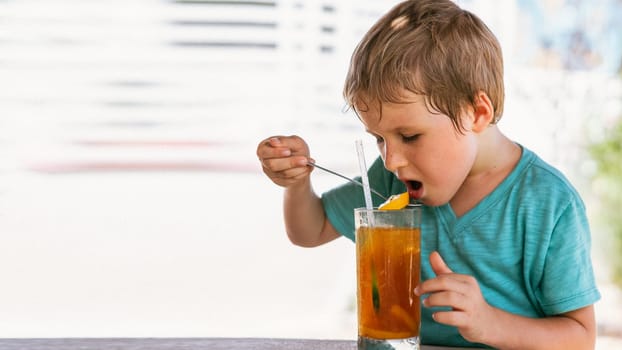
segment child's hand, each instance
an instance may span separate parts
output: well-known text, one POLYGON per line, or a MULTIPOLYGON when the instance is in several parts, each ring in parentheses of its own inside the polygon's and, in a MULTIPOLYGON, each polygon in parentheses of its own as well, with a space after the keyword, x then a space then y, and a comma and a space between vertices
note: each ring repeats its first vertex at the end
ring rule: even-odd
POLYGON ((257 155, 262 165, 264 173, 276 184, 284 187, 288 187, 308 178, 309 173, 314 169, 306 164, 310 161, 309 154, 309 149, 305 141, 301 138, 297 136, 273 136, 259 143, 257 150, 257 155))
POLYGON ((491 307, 484 299, 477 281, 473 276, 456 274, 447 266, 438 252, 433 252, 429 258, 433 270, 437 276, 420 284, 416 289, 417 295, 431 294, 423 302, 424 307, 450 307, 451 311, 438 311, 433 314, 434 320, 440 323, 457 327, 461 335, 467 340, 473 342, 481 342, 485 337, 485 332, 489 332, 493 328, 495 308, 491 307))

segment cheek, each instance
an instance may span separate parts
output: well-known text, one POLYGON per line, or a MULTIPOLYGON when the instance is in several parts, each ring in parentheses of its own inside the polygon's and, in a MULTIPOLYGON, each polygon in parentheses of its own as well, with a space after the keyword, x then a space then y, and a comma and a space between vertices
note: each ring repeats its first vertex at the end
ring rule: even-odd
POLYGON ((427 165, 421 170, 431 183, 450 187, 459 186, 464 180, 470 171, 474 161, 474 150, 467 138, 457 138, 455 139, 446 139, 453 141, 437 145, 426 154, 421 156, 426 158, 419 163, 427 165))

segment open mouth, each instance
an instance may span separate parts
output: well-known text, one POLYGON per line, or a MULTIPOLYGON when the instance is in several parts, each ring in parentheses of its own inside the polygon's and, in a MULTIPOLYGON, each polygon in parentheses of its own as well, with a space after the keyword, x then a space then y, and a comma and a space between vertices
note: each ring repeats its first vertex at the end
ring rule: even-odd
POLYGON ((420 181, 410 180, 406 182, 406 183, 410 197, 416 200, 421 198, 423 195, 423 185, 420 181))

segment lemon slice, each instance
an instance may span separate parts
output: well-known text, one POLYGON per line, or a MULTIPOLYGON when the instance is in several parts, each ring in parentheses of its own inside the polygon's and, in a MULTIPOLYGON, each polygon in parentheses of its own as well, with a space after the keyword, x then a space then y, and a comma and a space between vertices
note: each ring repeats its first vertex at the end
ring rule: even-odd
POLYGON ((397 210, 402 209, 409 204, 409 196, 408 191, 400 194, 390 196, 384 203, 379 206, 379 210, 397 210))
POLYGON ((390 309, 390 313, 397 319, 401 320, 408 328, 409 329, 413 330, 417 330, 418 325, 414 318, 405 310, 398 305, 392 305, 390 309))

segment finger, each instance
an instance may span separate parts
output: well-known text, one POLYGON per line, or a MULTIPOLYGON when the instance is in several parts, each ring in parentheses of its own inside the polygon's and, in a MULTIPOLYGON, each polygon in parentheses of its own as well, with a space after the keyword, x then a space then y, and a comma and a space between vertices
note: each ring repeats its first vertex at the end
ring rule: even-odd
POLYGON ((436 277, 428 280, 420 284, 416 289, 416 293, 420 295, 445 291, 454 291, 459 292, 463 294, 465 290, 468 286, 465 276, 451 273, 453 274, 443 274, 436 277))
POLYGON ((274 172, 281 172, 296 168, 297 169, 303 168, 303 172, 310 172, 311 169, 306 168, 312 168, 308 166, 308 158, 304 156, 290 156, 284 157, 264 158, 260 160, 264 168, 265 169, 274 172))
POLYGON ((437 307, 449 307, 454 310, 465 310, 468 305, 466 301, 465 295, 457 291, 447 291, 441 292, 433 293, 423 300, 423 305, 428 308, 437 307))
POLYGON ((442 324, 458 327, 465 325, 468 321, 468 317, 465 312, 459 311, 440 311, 432 313, 432 316, 435 321, 442 324))
POLYGON ((429 260, 433 270, 436 275, 449 274, 454 272, 447 266, 447 265, 442 258, 440 254, 436 251, 435 251, 430 254, 429 260))
POLYGON ((275 148, 280 147, 284 147, 283 143, 282 143, 281 139, 285 137, 281 136, 271 136, 266 139, 260 142, 259 146, 262 147, 270 147, 275 148))
POLYGON ((287 187, 303 181, 309 177, 309 173, 299 168, 297 169, 292 169, 284 172, 276 173, 266 173, 271 180, 276 184, 280 186, 287 187))
POLYGON ((278 147, 282 146, 282 143, 280 137, 276 136, 268 138, 267 142, 270 146, 274 147, 278 147))
POLYGON ((284 145, 282 143, 278 137, 272 137, 259 143, 256 153, 259 159, 266 159, 282 157, 287 157, 291 155, 291 149, 284 145))
POLYGON ((282 136, 277 138, 277 140, 270 140, 271 144, 279 146, 276 147, 285 147, 289 148, 294 155, 302 155, 309 156, 308 151, 308 147, 305 141, 300 137, 296 135, 289 136, 282 136))
MULTIPOLYGON (((444 261, 441 256, 437 251, 433 251, 429 257, 430 264, 434 273, 438 276, 453 274, 453 272, 447 265, 444 261)), ((427 293, 442 290, 444 286, 442 284, 440 285, 436 282, 437 278, 434 278, 424 282, 415 288, 415 293, 420 296, 427 293)))

